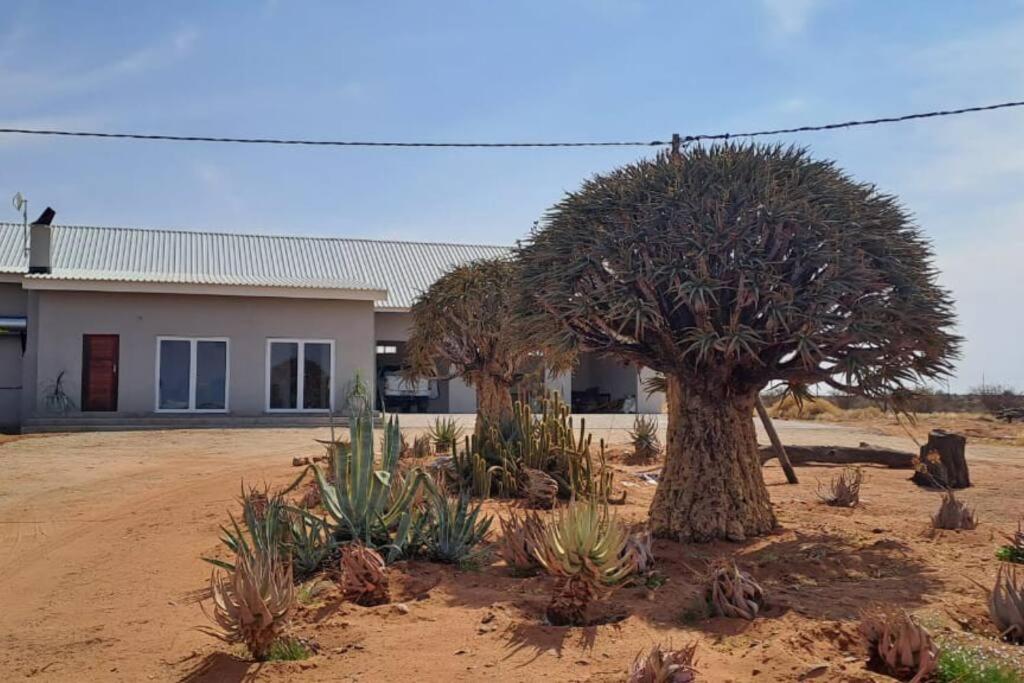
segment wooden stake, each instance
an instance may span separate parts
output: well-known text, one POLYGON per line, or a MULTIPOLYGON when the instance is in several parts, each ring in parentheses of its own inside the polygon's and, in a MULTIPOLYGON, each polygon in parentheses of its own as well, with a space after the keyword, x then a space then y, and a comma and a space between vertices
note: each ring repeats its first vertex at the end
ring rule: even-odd
POLYGON ((796 474, 790 462, 785 449, 781 442, 759 394, 755 404, 757 412, 767 433, 781 465, 783 469, 789 484, 798 484, 799 482, 796 474))
POLYGON ((681 161, 681 154, 680 150, 681 146, 681 136, 677 133, 672 134, 671 149, 671 158, 674 164, 679 164, 681 161))

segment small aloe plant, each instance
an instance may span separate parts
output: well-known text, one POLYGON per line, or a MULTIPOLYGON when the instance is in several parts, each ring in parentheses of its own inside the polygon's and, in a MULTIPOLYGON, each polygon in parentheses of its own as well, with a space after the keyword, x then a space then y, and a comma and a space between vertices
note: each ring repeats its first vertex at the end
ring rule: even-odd
POLYGON ((457 498, 451 498, 436 490, 432 490, 430 497, 430 523, 425 535, 426 554, 430 559, 440 562, 458 564, 474 560, 482 553, 479 547, 487 539, 493 518, 487 515, 481 516, 481 503, 471 503, 467 495, 462 495, 457 498))

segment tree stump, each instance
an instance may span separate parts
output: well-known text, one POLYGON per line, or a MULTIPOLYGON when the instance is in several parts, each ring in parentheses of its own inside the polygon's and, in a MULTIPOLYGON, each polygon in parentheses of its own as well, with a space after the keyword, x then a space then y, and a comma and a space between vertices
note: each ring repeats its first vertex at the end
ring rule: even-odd
POLYGON ((920 461, 926 471, 916 471, 912 479, 916 484, 928 486, 939 486, 952 489, 968 488, 970 484, 969 471, 965 456, 966 438, 961 435, 943 430, 932 430, 929 434, 928 442, 920 448, 920 461))

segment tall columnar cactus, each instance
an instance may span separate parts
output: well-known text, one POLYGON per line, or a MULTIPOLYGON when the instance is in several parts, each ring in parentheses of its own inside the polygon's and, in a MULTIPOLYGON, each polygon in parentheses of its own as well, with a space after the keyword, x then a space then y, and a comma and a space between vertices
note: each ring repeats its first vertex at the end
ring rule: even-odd
POLYGON ((331 449, 332 478, 327 477, 319 467, 311 466, 320 491, 324 508, 333 522, 335 535, 341 539, 360 540, 372 546, 390 546, 389 559, 397 557, 409 541, 416 526, 416 513, 412 505, 418 488, 426 477, 418 470, 408 477, 396 476, 401 444, 397 417, 392 416, 385 425, 380 463, 376 462, 372 416, 368 408, 362 408, 352 416, 350 431, 352 441, 347 449, 331 449))

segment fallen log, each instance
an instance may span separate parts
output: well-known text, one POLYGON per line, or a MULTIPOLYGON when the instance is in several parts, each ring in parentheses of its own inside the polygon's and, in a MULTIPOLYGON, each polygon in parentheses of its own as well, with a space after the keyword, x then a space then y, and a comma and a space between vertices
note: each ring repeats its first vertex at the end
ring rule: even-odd
MULTIPOLYGON (((881 465, 891 469, 913 469, 915 454, 907 452, 872 446, 851 447, 841 446, 799 446, 787 445, 785 449, 791 464, 798 465, 813 463, 828 464, 872 464, 881 465)), ((759 450, 762 465, 776 457, 775 449, 771 446, 761 446, 759 450)))

